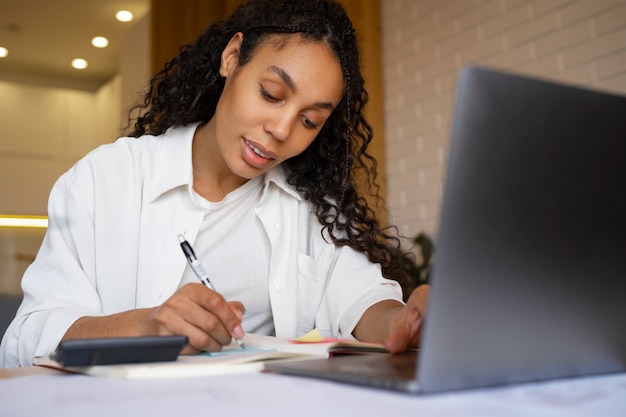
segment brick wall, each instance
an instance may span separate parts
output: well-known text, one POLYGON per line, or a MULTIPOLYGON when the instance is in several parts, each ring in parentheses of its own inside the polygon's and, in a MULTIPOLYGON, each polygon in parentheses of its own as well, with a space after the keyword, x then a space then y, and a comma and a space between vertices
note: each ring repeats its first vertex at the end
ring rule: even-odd
POLYGON ((385 109, 385 130, 388 191, 387 202, 392 220, 406 236, 413 236, 422 230, 436 236, 448 146, 454 91, 458 70, 470 63, 505 69, 596 89, 626 93, 626 0, 385 0, 381 2, 385 109))

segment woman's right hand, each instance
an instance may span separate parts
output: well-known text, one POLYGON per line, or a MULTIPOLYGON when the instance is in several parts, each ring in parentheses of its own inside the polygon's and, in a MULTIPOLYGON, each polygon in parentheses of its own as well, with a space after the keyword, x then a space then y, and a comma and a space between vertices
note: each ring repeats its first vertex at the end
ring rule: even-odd
POLYGON ((198 353, 202 351, 219 351, 231 342, 231 337, 243 338, 244 334, 241 324, 245 309, 242 303, 234 301, 228 302, 218 293, 199 283, 191 283, 182 287, 160 306, 156 308, 149 314, 146 331, 150 334, 163 335, 183 335, 188 337, 189 344, 181 353, 198 353))
POLYGON ((242 303, 234 301, 228 302, 219 294, 200 284, 192 283, 182 287, 161 305, 157 307, 131 310, 106 316, 84 316, 75 321, 65 333, 63 340, 90 338, 132 337, 162 335, 180 335, 188 337, 189 343, 181 353, 199 353, 203 351, 219 351, 231 342, 231 336, 243 339, 244 333, 241 324, 245 309, 242 303))

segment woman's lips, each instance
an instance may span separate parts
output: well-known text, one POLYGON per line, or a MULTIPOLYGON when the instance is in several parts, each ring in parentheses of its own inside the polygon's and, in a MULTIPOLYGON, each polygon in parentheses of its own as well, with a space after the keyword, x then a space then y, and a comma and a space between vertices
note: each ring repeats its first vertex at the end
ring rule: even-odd
POLYGON ((267 150, 259 144, 253 143, 247 140, 244 140, 248 146, 250 146, 255 153, 265 158, 270 159, 276 159, 276 155, 272 152, 267 150))
POLYGON ((269 151, 260 145, 249 141, 244 138, 244 149, 243 156, 247 163, 256 168, 264 168, 275 160, 277 159, 275 154, 273 152, 269 151))

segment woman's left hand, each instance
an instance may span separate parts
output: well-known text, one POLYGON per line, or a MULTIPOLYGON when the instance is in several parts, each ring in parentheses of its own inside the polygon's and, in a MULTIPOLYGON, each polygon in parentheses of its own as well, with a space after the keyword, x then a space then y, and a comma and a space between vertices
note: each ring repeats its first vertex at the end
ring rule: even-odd
POLYGON ((405 307, 401 309, 392 322, 389 335, 384 343, 387 350, 394 353, 398 353, 403 352, 412 347, 417 347, 419 343, 422 325, 424 320, 430 287, 427 285, 419 285, 411 294, 407 302, 405 307))

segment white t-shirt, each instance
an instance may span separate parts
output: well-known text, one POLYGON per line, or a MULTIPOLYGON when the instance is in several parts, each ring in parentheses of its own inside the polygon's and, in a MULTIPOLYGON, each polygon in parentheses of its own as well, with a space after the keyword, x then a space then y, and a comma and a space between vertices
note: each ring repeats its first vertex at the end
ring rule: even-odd
MULTIPOLYGON (((246 309, 243 322, 245 332, 274 335, 275 333, 268 288, 268 281, 270 253, 270 244, 261 222, 255 214, 254 209, 258 205, 263 189, 263 177, 257 177, 247 182, 242 186, 226 195, 224 199, 218 202, 209 202, 189 187, 192 199, 206 213, 194 244, 194 252, 205 268, 214 287, 227 301, 241 301, 246 309)), ((197 283, 198 279, 188 265, 183 275, 180 286, 190 283, 197 283)))

